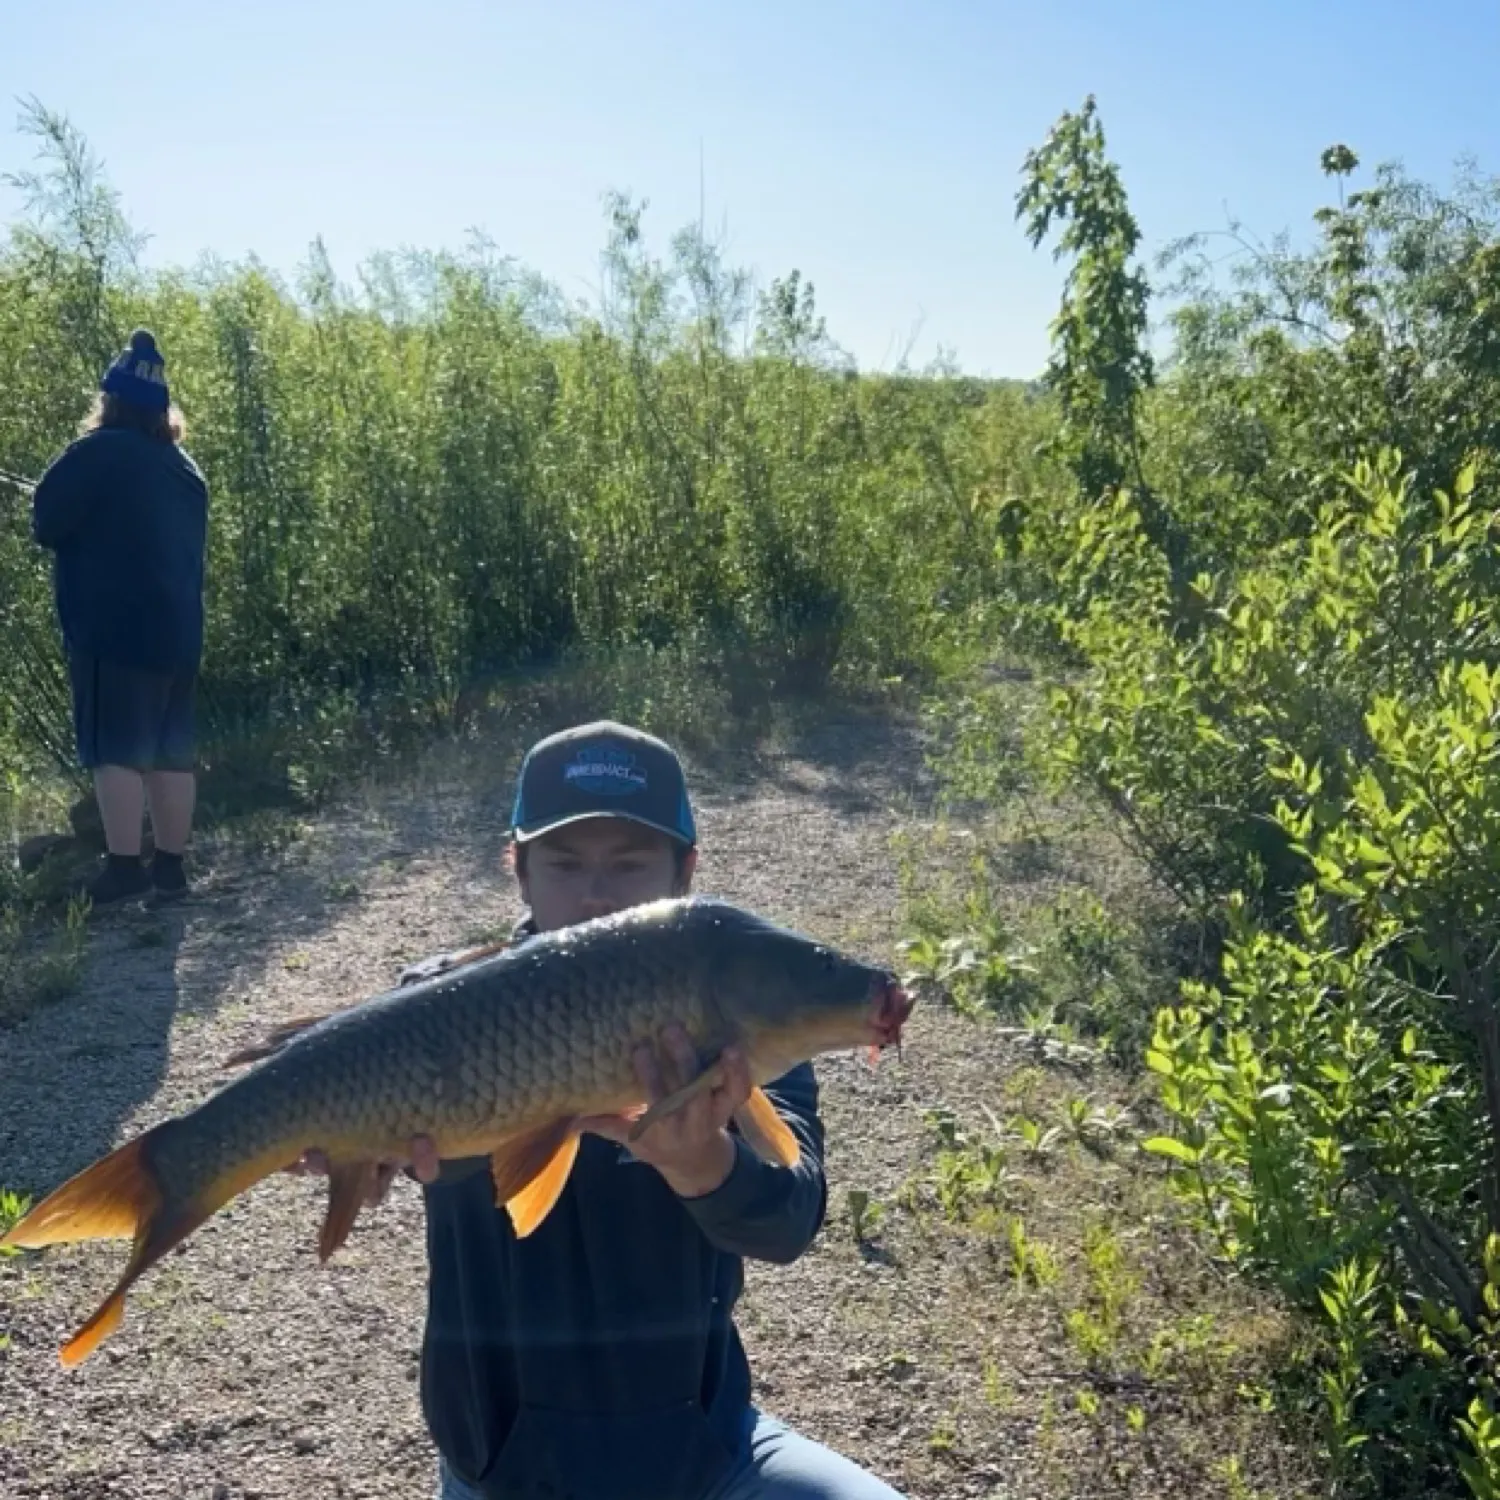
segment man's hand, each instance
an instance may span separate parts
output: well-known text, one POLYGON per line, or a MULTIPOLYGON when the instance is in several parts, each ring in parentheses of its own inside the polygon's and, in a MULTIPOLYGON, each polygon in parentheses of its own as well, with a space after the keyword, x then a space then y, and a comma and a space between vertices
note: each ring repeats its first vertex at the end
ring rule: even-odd
MULTIPOLYGON (((726 1126, 750 1095, 751 1083, 747 1061, 737 1049, 727 1047, 722 1055, 723 1081, 699 1093, 676 1111, 653 1122, 637 1141, 628 1140, 633 1120, 615 1115, 587 1117, 580 1122, 580 1128, 628 1146, 635 1158, 656 1168, 680 1197, 698 1197, 710 1193, 726 1180, 734 1164, 735 1146, 726 1126)), ((682 1026, 674 1024, 663 1030, 660 1057, 648 1045, 636 1049, 632 1064, 651 1104, 691 1082, 699 1070, 696 1051, 682 1026)))
MULTIPOLYGON (((440 1162, 435 1143, 424 1134, 411 1138, 409 1154, 404 1158, 386 1160, 379 1163, 375 1182, 365 1201, 372 1206, 379 1204, 385 1197, 397 1171, 409 1167, 421 1183, 430 1183, 439 1176, 440 1162)), ((328 1176, 329 1165, 326 1155, 320 1150, 315 1149, 307 1151, 299 1162, 286 1170, 294 1175, 328 1176)))

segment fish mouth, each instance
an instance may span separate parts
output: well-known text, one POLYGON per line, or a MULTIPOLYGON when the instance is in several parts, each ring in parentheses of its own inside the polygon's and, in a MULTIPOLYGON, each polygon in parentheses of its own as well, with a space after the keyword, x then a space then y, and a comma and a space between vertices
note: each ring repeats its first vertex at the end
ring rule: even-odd
POLYGON ((900 1046, 902 1029, 914 1008, 915 1000, 893 976, 879 976, 871 985, 871 1008, 868 1020, 868 1039, 873 1050, 900 1046))

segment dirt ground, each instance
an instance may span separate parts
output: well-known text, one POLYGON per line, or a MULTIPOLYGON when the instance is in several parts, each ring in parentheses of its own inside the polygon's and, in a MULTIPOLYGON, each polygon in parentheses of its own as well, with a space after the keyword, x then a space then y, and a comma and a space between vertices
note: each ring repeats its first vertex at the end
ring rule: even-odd
MULTIPOLYGON (((933 1167, 932 1109, 980 1120, 979 1103, 1023 1096, 1034 1113, 1074 1086, 1032 1066, 1014 1035, 927 1004, 913 1018, 903 1056, 869 1066, 843 1055, 819 1063, 829 1130, 830 1214, 815 1247, 793 1268, 752 1265, 741 1318, 763 1406, 872 1469, 915 1500, 1118 1494, 1302 1494, 1296 1462, 1252 1404, 1212 1393, 1245 1384, 1234 1353, 1162 1359, 1145 1375, 1085 1364, 1061 1331, 1076 1281, 1069 1257, 1056 1280, 1015 1273, 1015 1237, 986 1222, 951 1222, 926 1189, 933 1167), (885 1218, 863 1239, 852 1232, 849 1190, 867 1192, 885 1218)), ((230 1204, 135 1289, 124 1328, 78 1371, 61 1370, 54 1352, 117 1275, 125 1247, 110 1242, 0 1260, 0 1495, 66 1500, 185 1496, 230 1500, 410 1499, 432 1494, 435 1460, 415 1399, 425 1275, 419 1193, 402 1182, 326 1268, 314 1255, 322 1185, 279 1177, 230 1204)), ((195 898, 178 909, 99 914, 81 990, 0 1035, 0 1186, 36 1193, 217 1086, 222 1058, 275 1020, 348 1002, 390 985, 404 963, 506 927, 519 910, 499 861, 514 762, 448 746, 394 785, 365 788, 279 846, 206 843, 195 898)), ((901 893, 891 835, 925 828, 930 790, 915 727, 891 715, 834 709, 776 741, 693 766, 705 850, 699 886, 882 960, 894 960, 901 893)), ((1145 1269, 1140 1295, 1187 1325, 1205 1296, 1230 1351, 1280 1337, 1253 1304, 1226 1293, 1168 1221, 1141 1207, 1144 1180, 1130 1165, 1059 1148, 1057 1165, 1018 1172, 1011 1201, 1034 1233, 1077 1238, 1077 1218, 1097 1211, 1145 1269)), ((1123 1081, 1093 1078, 1095 1095, 1131 1103, 1123 1081)))

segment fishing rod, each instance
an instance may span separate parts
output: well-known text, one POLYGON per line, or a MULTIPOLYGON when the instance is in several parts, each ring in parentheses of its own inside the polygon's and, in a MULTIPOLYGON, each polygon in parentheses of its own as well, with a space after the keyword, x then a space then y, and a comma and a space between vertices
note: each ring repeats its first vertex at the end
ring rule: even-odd
POLYGON ((36 481, 0 469, 0 484, 5 484, 25 494, 30 494, 36 490, 36 481))

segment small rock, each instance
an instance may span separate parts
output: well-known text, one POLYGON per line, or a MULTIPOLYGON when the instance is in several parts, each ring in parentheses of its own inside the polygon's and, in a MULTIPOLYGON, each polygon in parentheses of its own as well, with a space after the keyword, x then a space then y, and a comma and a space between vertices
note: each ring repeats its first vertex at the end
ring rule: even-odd
POLYGON ((211 1500, 230 1500, 230 1490, 227 1484, 221 1481, 215 1483, 212 1492, 211 1500))
POLYGON ((293 1447, 295 1452, 306 1455, 315 1452, 319 1445, 319 1440, 316 1434, 306 1430, 300 1430, 293 1436, 293 1447))

